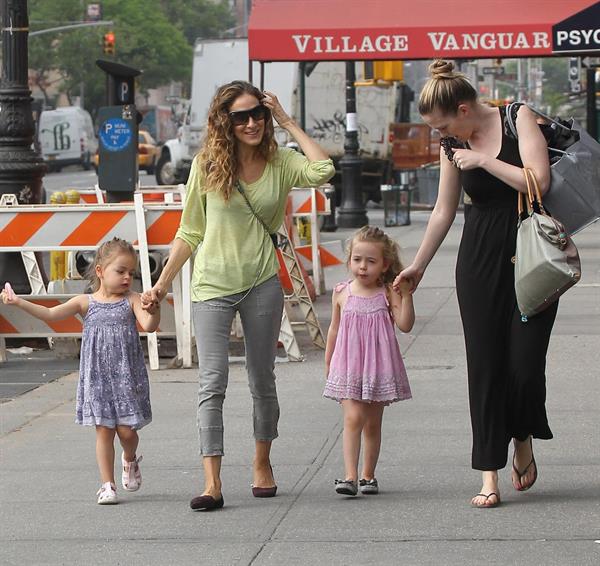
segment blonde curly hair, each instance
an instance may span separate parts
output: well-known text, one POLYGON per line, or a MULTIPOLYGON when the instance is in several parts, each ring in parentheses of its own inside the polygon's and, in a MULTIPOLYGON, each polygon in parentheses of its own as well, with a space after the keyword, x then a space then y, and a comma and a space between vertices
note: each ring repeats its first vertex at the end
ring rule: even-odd
POLYGON ((382 230, 377 227, 367 225, 357 231, 348 242, 347 251, 347 265, 349 265, 351 259, 353 246, 355 242, 361 242, 378 243, 382 245, 383 257, 384 261, 389 264, 388 268, 382 275, 381 280, 381 284, 385 286, 391 285, 395 278, 403 269, 403 265, 400 259, 400 249, 397 243, 382 230))
MULTIPOLYGON (((199 168, 205 179, 204 192, 218 192, 227 202, 230 198, 239 176, 239 166, 236 149, 236 140, 232 123, 229 114, 231 106, 238 97, 244 94, 253 95, 259 102, 263 97, 262 92, 253 85, 247 82, 237 80, 219 87, 210 104, 205 138, 202 147, 197 156, 199 168)), ((277 144, 274 137, 274 129, 270 111, 266 108, 264 134, 257 150, 258 154, 268 162, 273 160, 277 150, 277 144)))

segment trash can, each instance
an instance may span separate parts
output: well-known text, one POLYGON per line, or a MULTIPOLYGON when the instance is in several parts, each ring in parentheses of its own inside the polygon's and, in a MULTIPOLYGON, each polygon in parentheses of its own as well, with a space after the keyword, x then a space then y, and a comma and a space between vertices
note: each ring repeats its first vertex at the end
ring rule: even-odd
POLYGON ((384 224, 386 227, 393 226, 403 226, 411 224, 410 215, 412 190, 409 184, 397 184, 393 185, 382 185, 381 190, 384 212, 384 224))
POLYGON ((439 164, 425 166, 417 170, 418 192, 417 202, 423 204, 434 205, 437 199, 440 171, 439 164))
POLYGON ((321 229, 322 232, 332 232, 336 231, 338 227, 336 223, 336 193, 334 185, 329 185, 325 187, 324 192, 326 197, 329 201, 331 214, 323 217, 324 219, 321 229))

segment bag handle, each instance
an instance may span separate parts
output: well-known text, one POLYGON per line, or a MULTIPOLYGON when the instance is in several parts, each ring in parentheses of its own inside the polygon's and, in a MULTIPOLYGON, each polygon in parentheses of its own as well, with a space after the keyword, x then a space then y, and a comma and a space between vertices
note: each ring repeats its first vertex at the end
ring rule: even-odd
POLYGON ((525 168, 524 170, 529 177, 532 189, 529 198, 532 208, 534 202, 537 202, 540 210, 543 214, 548 215, 544 208, 542 200, 542 196, 538 181, 533 170, 530 168, 525 168))
MULTIPOLYGON (((527 199, 526 201, 528 214, 530 215, 534 209, 534 203, 537 203, 539 209, 542 214, 547 215, 547 213, 543 206, 541 191, 536 176, 532 169, 528 168, 522 168, 527 187, 527 199)), ((524 210, 522 199, 525 199, 525 194, 519 191, 518 194, 518 216, 520 218, 524 210)))
MULTIPOLYGON (((512 117, 512 109, 516 106, 522 105, 526 106, 533 112, 544 119, 553 124, 570 132, 572 129, 564 125, 539 110, 533 106, 527 103, 515 102, 511 102, 506 108, 506 113, 507 123, 511 133, 518 140, 518 136, 516 126, 516 121, 512 117)), ((555 151, 561 151, 560 149, 555 151)), ((566 153, 565 151, 560 153, 566 153)))
POLYGON ((558 121, 552 118, 539 110, 530 104, 526 103, 524 103, 531 111, 548 121, 570 132, 571 130, 572 129, 562 124, 558 121))
MULTIPOLYGON (((513 117, 512 109, 517 106, 524 105, 528 107, 531 111, 547 120, 555 125, 567 130, 569 133, 572 129, 567 127, 546 115, 529 104, 518 102, 511 102, 506 108, 506 122, 511 135, 514 139, 518 140, 518 136, 516 126, 516 121, 513 117)), ((566 156, 567 152, 560 149, 548 146, 548 150, 566 156)))
POLYGON ((527 212, 530 216, 533 209, 532 193, 531 184, 527 168, 523 168, 522 170, 525 178, 527 190, 526 194, 520 191, 517 191, 518 207, 518 218, 520 219, 524 211, 523 201, 525 200, 527 212))

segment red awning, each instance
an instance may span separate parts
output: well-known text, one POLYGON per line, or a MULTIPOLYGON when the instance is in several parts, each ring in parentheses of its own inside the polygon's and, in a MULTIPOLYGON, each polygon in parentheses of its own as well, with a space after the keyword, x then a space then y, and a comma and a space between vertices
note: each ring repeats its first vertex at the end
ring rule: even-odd
POLYGON ((600 2, 593 0, 295 0, 254 0, 248 30, 250 59, 256 61, 299 61, 400 59, 530 57, 546 56, 559 53, 578 55, 600 52, 600 2))

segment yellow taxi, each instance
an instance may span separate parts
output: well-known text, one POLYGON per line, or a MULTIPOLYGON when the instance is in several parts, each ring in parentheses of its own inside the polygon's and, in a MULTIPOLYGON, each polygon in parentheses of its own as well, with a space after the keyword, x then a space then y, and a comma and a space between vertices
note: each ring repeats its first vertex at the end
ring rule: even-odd
MULTIPOLYGON (((149 174, 153 174, 159 153, 159 148, 150 133, 144 130, 140 130, 138 137, 138 165, 139 169, 144 170, 149 174)), ((94 156, 94 166, 97 172, 99 161, 99 155, 97 152, 94 156)))

